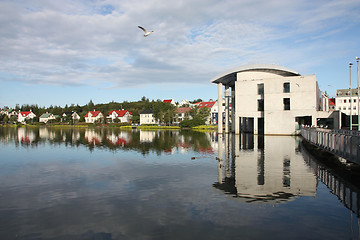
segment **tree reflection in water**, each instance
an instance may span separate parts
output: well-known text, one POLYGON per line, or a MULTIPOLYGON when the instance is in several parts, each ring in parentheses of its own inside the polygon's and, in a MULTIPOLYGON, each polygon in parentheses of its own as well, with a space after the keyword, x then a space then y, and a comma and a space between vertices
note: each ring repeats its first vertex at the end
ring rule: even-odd
POLYGON ((126 130, 122 130, 115 128, 62 128, 56 127, 52 128, 46 127, 42 127, 38 128, 34 127, 24 128, 2 127, 0 130, 0 141, 5 144, 14 142, 16 145, 26 147, 35 147, 40 144, 63 144, 76 147, 85 146, 91 151, 95 148, 104 148, 115 151, 117 149, 138 151, 145 155, 151 152, 158 154, 171 153, 176 150, 186 151, 187 149, 191 149, 197 152, 211 154, 215 153, 210 139, 214 139, 214 132, 208 132, 170 131, 162 131, 126 130))

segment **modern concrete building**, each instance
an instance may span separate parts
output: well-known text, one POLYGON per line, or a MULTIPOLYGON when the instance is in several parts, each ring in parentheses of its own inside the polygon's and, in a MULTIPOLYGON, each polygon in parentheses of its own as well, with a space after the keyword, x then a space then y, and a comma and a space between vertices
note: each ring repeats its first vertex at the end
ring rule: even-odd
MULTIPOLYGON (((221 74, 211 80, 212 83, 218 84, 218 102, 225 94, 225 132, 233 131, 238 135, 241 131, 259 134, 292 135, 297 134, 301 124, 317 126, 320 120, 324 125, 337 129, 340 127, 339 112, 329 112, 328 97, 320 91, 315 75, 304 76, 290 69, 276 65, 262 64, 257 64, 238 67, 221 74), (231 104, 233 111, 229 112, 231 104), (223 87, 225 87, 225 93, 223 93, 223 87)), ((222 122, 218 122, 219 130, 221 134, 223 130, 222 122)), ((223 107, 220 103, 218 112, 223 112, 223 107)))

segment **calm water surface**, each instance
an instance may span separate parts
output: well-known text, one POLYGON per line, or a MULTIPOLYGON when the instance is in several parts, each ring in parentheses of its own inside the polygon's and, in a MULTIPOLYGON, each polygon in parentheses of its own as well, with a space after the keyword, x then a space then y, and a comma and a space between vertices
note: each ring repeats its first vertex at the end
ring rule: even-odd
POLYGON ((124 131, 109 129, 9 128, 2 127, 0 131, 0 239, 178 239, 359 239, 358 198, 359 191, 357 178, 352 180, 319 162, 304 149, 299 138, 279 136, 260 137, 249 135, 234 136, 230 135, 219 136, 215 133, 184 132, 178 131, 124 131))

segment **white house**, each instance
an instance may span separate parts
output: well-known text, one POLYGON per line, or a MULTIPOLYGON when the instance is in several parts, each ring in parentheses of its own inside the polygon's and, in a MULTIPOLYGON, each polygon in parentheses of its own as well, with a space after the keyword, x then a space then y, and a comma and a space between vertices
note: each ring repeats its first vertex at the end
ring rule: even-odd
POLYGON ((182 107, 178 108, 178 109, 174 111, 174 116, 173 123, 178 124, 184 120, 187 119, 192 119, 192 117, 190 115, 191 108, 189 107, 182 107))
POLYGON ((80 117, 76 112, 72 111, 70 112, 64 112, 62 115, 62 122, 63 120, 63 119, 70 118, 75 122, 79 121, 80 119, 80 117))
POLYGON ((348 115, 358 115, 359 113, 359 106, 358 89, 351 89, 351 95, 349 89, 338 89, 336 93, 335 102, 336 110, 340 111, 348 115))
MULTIPOLYGON (((225 106, 218 106, 221 111, 225 108, 225 132, 229 132, 231 118, 231 130, 238 134, 242 131, 257 134, 266 134, 289 135, 297 134, 300 124, 311 125, 317 125, 318 120, 324 120, 335 129, 339 129, 339 112, 328 111, 328 109, 324 109, 325 103, 329 99, 324 99, 324 95, 320 90, 315 75, 304 76, 294 71, 287 68, 275 65, 262 64, 242 66, 223 73, 211 80, 212 83, 218 84, 218 99, 222 99, 225 94, 225 106), (223 86, 225 86, 225 93, 223 93, 223 86), (228 111, 232 105, 232 112, 228 111)), ((222 122, 219 121, 219 132, 222 132, 222 122)))
POLYGON ((39 122, 47 123, 49 121, 54 120, 56 119, 55 115, 54 115, 51 113, 45 112, 47 113, 42 114, 39 118, 39 122))
POLYGON ((26 120, 29 120, 34 118, 37 116, 31 111, 22 111, 24 112, 19 112, 18 115, 18 122, 25 123, 26 120))
POLYGON ((158 120, 154 118, 153 111, 151 110, 143 110, 140 114, 140 125, 145 124, 159 124, 159 121, 158 120))
POLYGON ((169 100, 163 100, 164 103, 172 104, 172 105, 176 106, 176 102, 172 99, 167 99, 169 100))
POLYGON ((94 123, 96 121, 100 121, 104 118, 103 114, 99 111, 97 111, 93 110, 95 111, 90 111, 84 116, 86 124, 87 123, 94 123))
POLYGON ((180 108, 182 106, 190 106, 190 102, 187 100, 181 100, 181 102, 179 104, 180 108))
POLYGON ((110 111, 107 117, 107 118, 109 122, 113 122, 116 120, 114 119, 119 119, 120 123, 128 122, 129 123, 131 122, 132 114, 132 113, 127 110, 114 110, 110 111))

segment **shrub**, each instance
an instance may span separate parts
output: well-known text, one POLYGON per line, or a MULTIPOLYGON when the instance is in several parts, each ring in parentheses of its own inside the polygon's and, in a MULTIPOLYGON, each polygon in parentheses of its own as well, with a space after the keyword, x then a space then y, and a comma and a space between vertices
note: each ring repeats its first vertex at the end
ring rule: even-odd
POLYGON ((197 126, 206 124, 205 123, 205 121, 200 119, 194 118, 196 119, 186 120, 185 120, 180 123, 180 127, 183 128, 191 128, 197 126))

